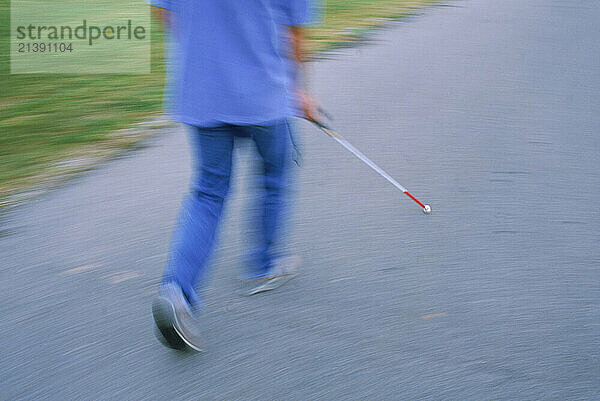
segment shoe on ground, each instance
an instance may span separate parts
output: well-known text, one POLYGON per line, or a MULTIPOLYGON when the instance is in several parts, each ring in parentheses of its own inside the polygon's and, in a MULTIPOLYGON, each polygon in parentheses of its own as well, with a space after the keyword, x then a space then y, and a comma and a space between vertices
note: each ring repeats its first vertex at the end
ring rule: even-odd
POLYGON ((273 265, 268 271, 267 276, 257 279, 248 281, 246 284, 246 289, 245 293, 249 296, 276 289, 286 283, 298 274, 298 269, 301 263, 301 258, 296 255, 276 259, 273 265))
POLYGON ((174 283, 160 285, 158 296, 153 302, 152 309, 155 322, 159 332, 162 337, 161 342, 171 348, 179 350, 184 350, 189 349, 200 352, 202 350, 196 326, 197 324, 190 306, 181 289, 181 287, 174 283))

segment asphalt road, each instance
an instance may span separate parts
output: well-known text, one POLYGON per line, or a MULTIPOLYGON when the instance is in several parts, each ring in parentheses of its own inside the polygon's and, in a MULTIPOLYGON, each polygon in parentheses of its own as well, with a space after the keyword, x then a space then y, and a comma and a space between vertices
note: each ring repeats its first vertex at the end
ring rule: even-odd
MULTIPOLYGON (((0 241, 0 399, 171 399, 333 399, 520 399, 600 399, 600 135, 600 2, 593 0, 469 0, 433 8, 377 33, 370 44, 339 51, 312 66, 314 90, 336 119, 333 126, 417 196, 434 207, 432 215, 424 216, 416 205, 329 138, 305 123, 300 123, 304 161, 300 174, 292 245, 305 260, 301 276, 278 291, 248 298, 235 294, 242 253, 247 242, 244 228, 248 172, 241 168, 222 231, 202 321, 207 353, 183 355, 162 347, 153 336, 150 303, 164 263, 170 234, 190 171, 185 133, 173 131, 148 143, 148 147, 106 165, 9 213, 2 222, 0 241)), ((248 151, 238 154, 239 168, 248 165, 248 151)))

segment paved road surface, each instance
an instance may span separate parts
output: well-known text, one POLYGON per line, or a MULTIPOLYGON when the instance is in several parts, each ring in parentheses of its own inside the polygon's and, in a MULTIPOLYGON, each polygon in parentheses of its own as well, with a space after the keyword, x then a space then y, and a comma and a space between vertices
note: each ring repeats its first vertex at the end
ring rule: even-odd
MULTIPOLYGON (((425 217, 414 204, 327 137, 301 123, 304 149, 293 243, 305 260, 303 275, 278 292, 245 299, 235 294, 242 249, 247 240, 242 229, 246 172, 236 178, 237 190, 229 207, 207 299, 203 330, 208 350, 204 355, 180 355, 160 346, 152 334, 150 303, 163 265, 171 229, 190 169, 185 135, 178 131, 153 140, 148 148, 130 154, 10 213, 2 224, 0 275, 1 334, 0 399, 19 399, 331 399, 596 399, 600 393, 600 172, 600 41, 600 3, 593 0, 468 0, 434 8, 376 34, 374 43, 340 52, 313 66, 315 91, 336 118, 335 127, 419 197, 433 206, 433 214, 425 217)), ((248 154, 240 152, 239 164, 247 164, 248 154)))

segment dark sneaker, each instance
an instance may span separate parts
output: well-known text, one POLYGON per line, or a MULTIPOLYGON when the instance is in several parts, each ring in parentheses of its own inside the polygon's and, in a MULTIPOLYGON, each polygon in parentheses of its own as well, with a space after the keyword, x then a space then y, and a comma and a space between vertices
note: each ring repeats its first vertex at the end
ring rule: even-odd
POLYGON ((165 346, 176 350, 183 351, 187 350, 188 348, 186 344, 179 336, 174 329, 170 329, 170 332, 166 332, 165 335, 155 324, 154 329, 154 334, 158 341, 165 346), (169 340, 166 339, 169 338, 169 340))
POLYGON ((158 296, 154 301, 152 307, 155 323, 167 346, 175 349, 182 350, 189 348, 196 351, 202 351, 196 328, 197 323, 193 316, 190 306, 185 297, 180 287, 173 283, 169 283, 160 286, 158 296))
POLYGON ((286 283, 297 275, 298 269, 301 263, 301 258, 296 255, 276 259, 268 274, 266 277, 246 282, 246 290, 245 292, 248 296, 276 289, 286 283))

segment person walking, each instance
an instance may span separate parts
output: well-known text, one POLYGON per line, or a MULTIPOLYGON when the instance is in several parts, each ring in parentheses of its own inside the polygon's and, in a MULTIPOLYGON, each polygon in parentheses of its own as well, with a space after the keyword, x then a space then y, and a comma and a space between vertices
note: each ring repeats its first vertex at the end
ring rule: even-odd
POLYGON ((171 348, 201 350, 196 313, 201 303, 196 287, 201 288, 207 275, 208 260, 215 243, 215 234, 229 190, 234 144, 237 137, 249 138, 254 142, 262 163, 262 188, 259 244, 247 277, 250 283, 249 295, 276 288, 293 275, 298 263, 297 258, 278 255, 274 248, 282 232, 291 179, 289 169, 294 145, 289 121, 297 101, 304 118, 315 120, 315 102, 302 88, 299 80, 290 79, 290 66, 300 76, 304 40, 302 27, 313 19, 309 0, 230 0, 208 1, 186 0, 152 0, 153 11, 164 23, 172 40, 170 80, 171 84, 168 107, 171 118, 188 126, 194 162, 190 191, 184 200, 172 239, 168 258, 162 280, 152 306, 153 316, 162 341, 171 348))

